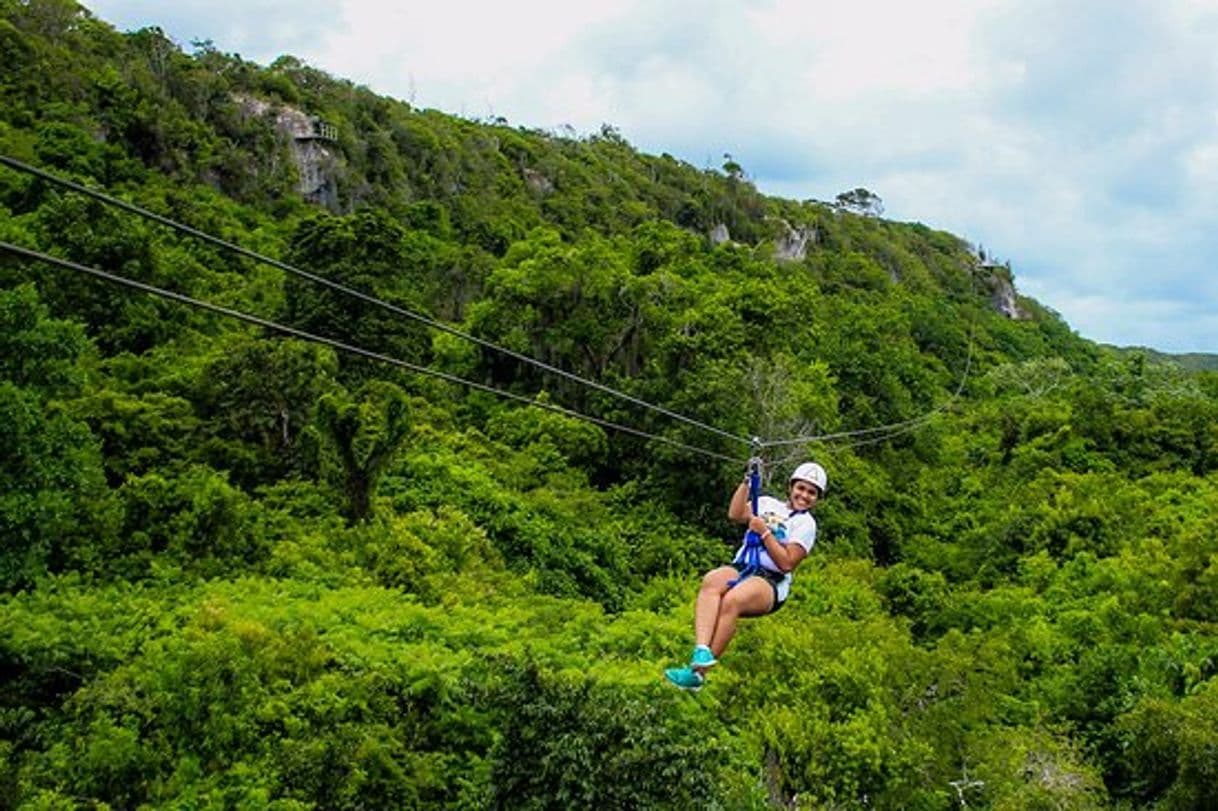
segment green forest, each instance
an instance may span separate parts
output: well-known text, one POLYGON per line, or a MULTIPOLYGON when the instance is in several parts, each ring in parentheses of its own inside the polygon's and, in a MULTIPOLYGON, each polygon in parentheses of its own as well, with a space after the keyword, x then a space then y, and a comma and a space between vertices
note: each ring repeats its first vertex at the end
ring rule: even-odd
POLYGON ((155 27, 123 33, 70 0, 0 0, 0 786, 2 809, 1164 809, 1218 809, 1218 370, 1147 351, 1118 350, 1081 338, 1051 307, 1014 293, 1015 273, 956 234, 883 218, 878 198, 859 188, 828 202, 763 195, 735 160, 707 169, 637 150, 610 124, 591 134, 558 133, 416 108, 287 57, 259 66, 206 41, 180 45, 155 27), (661 674, 688 655, 701 573, 729 561, 742 533, 725 512, 760 437, 767 489, 778 496, 795 464, 813 458, 829 471, 818 538, 781 613, 747 621, 700 693, 676 691, 661 674), (181 297, 135 289, 81 269, 96 270, 181 297))

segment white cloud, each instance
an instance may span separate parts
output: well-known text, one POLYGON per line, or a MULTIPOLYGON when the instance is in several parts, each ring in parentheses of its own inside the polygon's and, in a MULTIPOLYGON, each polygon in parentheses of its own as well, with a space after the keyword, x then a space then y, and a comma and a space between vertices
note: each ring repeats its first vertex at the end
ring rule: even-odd
POLYGON ((212 40, 218 49, 262 63, 268 63, 284 53, 301 54, 308 52, 335 32, 334 20, 342 5, 342 0, 314 0, 306 4, 289 0, 243 0, 239 2, 210 2, 206 0, 175 0, 171 5, 158 0, 86 0, 84 5, 98 17, 124 30, 132 30, 147 26, 159 26, 189 49, 193 40, 212 40))
POLYGON ((370 0, 346 0, 342 5, 343 32, 328 39, 324 48, 313 54, 321 66, 362 82, 383 93, 409 100, 412 95, 419 105, 480 116, 487 114, 487 108, 504 108, 504 112, 528 114, 535 111, 515 98, 520 84, 543 76, 550 80, 564 78, 560 55, 572 37, 621 13, 612 6, 538 0, 510 3, 445 2, 392 4, 370 0))

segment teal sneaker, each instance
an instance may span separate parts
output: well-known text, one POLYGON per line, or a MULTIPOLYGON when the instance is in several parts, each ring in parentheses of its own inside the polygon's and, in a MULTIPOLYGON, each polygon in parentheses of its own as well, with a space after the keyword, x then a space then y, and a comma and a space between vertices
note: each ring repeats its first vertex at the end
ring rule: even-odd
POLYGON ((665 676, 669 682, 681 689, 691 691, 696 691, 700 690, 706 680, 701 674, 689 667, 682 668, 670 668, 665 671, 665 676))
POLYGON ((705 670, 717 664, 717 660, 709 647, 704 645, 699 645, 694 648, 689 665, 690 667, 705 670))

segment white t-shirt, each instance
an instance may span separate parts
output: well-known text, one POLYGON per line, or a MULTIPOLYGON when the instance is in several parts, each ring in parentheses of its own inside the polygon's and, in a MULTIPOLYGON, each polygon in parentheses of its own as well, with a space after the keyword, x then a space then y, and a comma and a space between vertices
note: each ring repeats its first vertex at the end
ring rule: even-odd
MULTIPOLYGON (((803 547, 806 553, 810 553, 816 541, 817 527, 814 517, 806 511, 793 514, 788 504, 775 498, 763 495, 759 497, 757 511, 780 544, 796 543, 803 547)), ((760 565, 773 572, 782 573, 763 546, 759 551, 760 565)), ((792 577, 788 571, 777 586, 779 602, 785 600, 789 592, 792 577)), ((740 560, 747 545, 742 541, 733 560, 740 560)))

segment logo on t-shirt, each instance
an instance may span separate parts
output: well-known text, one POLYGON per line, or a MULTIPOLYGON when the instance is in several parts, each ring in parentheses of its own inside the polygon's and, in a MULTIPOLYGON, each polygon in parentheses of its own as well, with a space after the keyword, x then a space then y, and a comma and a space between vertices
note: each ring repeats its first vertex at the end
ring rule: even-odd
POLYGON ((785 542, 787 537, 787 530, 784 522, 784 517, 774 512, 765 512, 760 516, 779 542, 785 542))

